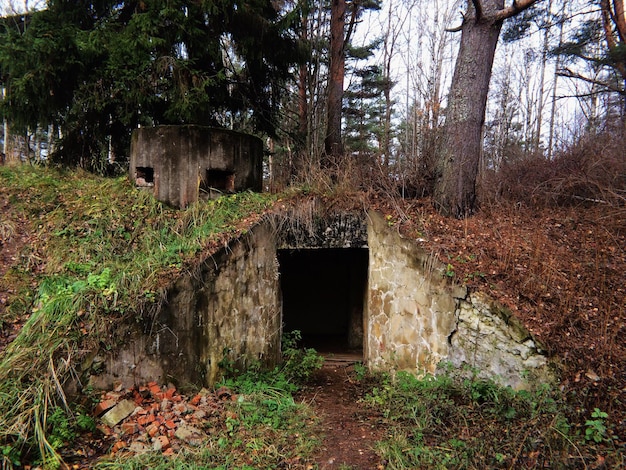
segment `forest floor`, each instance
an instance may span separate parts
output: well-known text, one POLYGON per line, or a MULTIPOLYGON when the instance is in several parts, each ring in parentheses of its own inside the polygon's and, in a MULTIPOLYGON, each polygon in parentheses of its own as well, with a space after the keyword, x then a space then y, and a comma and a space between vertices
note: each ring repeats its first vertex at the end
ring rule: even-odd
MULTIPOLYGON (((572 422, 581 422, 596 407, 607 413, 619 446, 626 445, 626 313, 626 210, 597 204, 549 208, 541 208, 505 203, 484 208, 476 215, 464 220, 447 219, 435 213, 429 200, 374 199, 367 202, 386 216, 390 224, 405 236, 415 240, 444 263, 450 276, 474 289, 487 292, 512 310, 543 345, 559 366, 561 374, 561 389, 573 407, 572 422)), ((353 381, 345 365, 329 364, 315 375, 312 382, 298 395, 299 399, 313 406, 321 420, 322 443, 315 458, 317 468, 384 468, 373 450, 373 444, 386 432, 379 415, 360 406, 358 399, 365 391, 360 384, 353 381)), ((32 242, 33 221, 12 218, 20 221, 11 225, 0 240, 0 280, 9 267, 17 262, 22 248, 32 242)), ((4 312, 12 287, 0 283, 0 315, 1 319, 0 352, 16 336, 24 322, 24 318, 5 319, 4 312)), ((100 439, 77 461, 76 468, 88 467, 93 459, 107 451, 112 442, 100 439)), ((0 200, 0 214, 11 210, 8 199, 0 200)))

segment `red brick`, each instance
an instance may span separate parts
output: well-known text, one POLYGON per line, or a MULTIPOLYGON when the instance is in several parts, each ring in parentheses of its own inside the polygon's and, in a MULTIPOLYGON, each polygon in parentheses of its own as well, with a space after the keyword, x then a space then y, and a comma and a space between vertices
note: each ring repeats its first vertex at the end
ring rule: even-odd
POLYGON ((188 412, 190 410, 189 409, 186 404, 182 403, 181 403, 174 405, 173 409, 176 414, 183 414, 188 412))
POLYGON ((94 415, 98 416, 99 417, 100 416, 110 409, 114 407, 117 403, 117 401, 112 399, 106 399, 97 404, 94 410, 94 415))
POLYGON ((159 428, 157 424, 153 423, 150 424, 150 425, 146 427, 146 431, 150 437, 155 437, 159 432, 159 428))
POLYGON ((155 421, 155 419, 154 415, 148 415, 139 416, 137 419, 137 423, 142 426, 146 426, 155 421))
POLYGON ((169 399, 171 400, 176 392, 176 389, 172 387, 167 390, 166 390, 165 394, 165 398, 169 399))
POLYGON ((118 392, 110 391, 105 393, 105 399, 118 401, 121 398, 122 394, 123 393, 118 392))
POLYGON ((112 453, 114 453, 118 451, 126 446, 126 444, 125 442, 120 440, 120 441, 115 442, 111 450, 112 453))
POLYGON ((103 424, 99 424, 98 426, 97 424, 97 428, 103 435, 107 436, 111 436, 113 433, 113 432, 109 426, 103 424))
POLYGON ((124 422, 126 423, 122 423, 121 427, 123 434, 129 435, 136 434, 139 430, 139 426, 137 423, 133 422, 124 422))
POLYGON ((197 394, 191 399, 189 403, 192 405, 198 405, 200 402, 202 397, 200 396, 202 395, 197 394))
POLYGON ((164 424, 167 429, 175 429, 177 425, 176 424, 172 419, 168 419, 170 420, 166 420, 164 424))
POLYGON ((144 396, 136 390, 133 393, 133 399, 137 405, 141 405, 142 404, 144 400, 144 396))
POLYGON ((174 454, 174 449, 172 447, 168 447, 168 448, 164 450, 162 455, 167 456, 173 456, 174 454))

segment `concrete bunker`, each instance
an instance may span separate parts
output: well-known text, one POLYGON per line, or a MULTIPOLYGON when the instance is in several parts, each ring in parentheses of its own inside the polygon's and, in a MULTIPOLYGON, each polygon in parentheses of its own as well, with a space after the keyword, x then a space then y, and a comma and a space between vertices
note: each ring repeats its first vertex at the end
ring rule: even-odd
POLYGON ((150 188, 157 199, 175 207, 184 208, 195 201, 217 197, 222 194, 247 190, 262 191, 262 177, 263 145, 260 139, 251 135, 222 129, 191 125, 178 126, 164 125, 137 129, 132 133, 129 178, 137 187, 150 188))
POLYGON ((282 332, 297 329, 302 332, 306 341, 321 352, 346 352, 356 349, 365 365, 372 370, 405 371, 418 375, 438 372, 448 363, 459 373, 470 370, 520 389, 537 380, 549 380, 550 375, 545 355, 530 333, 503 308, 487 297, 450 282, 443 265, 414 241, 403 237, 377 212, 321 214, 319 208, 300 200, 299 213, 268 216, 245 234, 199 262, 195 268, 175 279, 152 315, 142 325, 127 325, 125 346, 94 358, 88 368, 106 371, 92 377, 91 384, 97 388, 108 388, 115 382, 131 386, 137 382, 153 380, 188 385, 204 386, 216 383, 223 371, 221 364, 233 364, 240 370, 258 362, 270 367, 280 361, 282 332))

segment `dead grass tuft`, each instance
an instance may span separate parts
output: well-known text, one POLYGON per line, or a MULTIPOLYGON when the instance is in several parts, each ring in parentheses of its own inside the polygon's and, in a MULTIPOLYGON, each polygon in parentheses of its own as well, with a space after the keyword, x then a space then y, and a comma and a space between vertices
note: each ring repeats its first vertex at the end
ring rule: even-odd
POLYGON ((530 207, 563 207, 575 205, 602 205, 612 209, 626 207, 626 160, 624 156, 624 137, 613 133, 607 133, 602 135, 586 136, 559 154, 551 161, 540 155, 532 155, 510 163, 505 163, 499 171, 486 173, 481 184, 483 202, 494 203, 503 199, 530 207))

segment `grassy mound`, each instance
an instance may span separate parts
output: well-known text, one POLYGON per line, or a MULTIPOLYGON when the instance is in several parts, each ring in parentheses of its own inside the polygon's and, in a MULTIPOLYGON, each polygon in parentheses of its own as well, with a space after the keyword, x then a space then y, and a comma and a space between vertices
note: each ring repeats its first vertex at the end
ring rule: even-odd
POLYGON ((145 306, 158 300, 168 281, 198 254, 237 232, 247 218, 260 213, 273 204, 275 197, 267 194, 243 193, 204 203, 198 203, 183 211, 171 209, 156 201, 149 193, 135 188, 124 178, 108 179, 81 172, 63 172, 53 169, 28 166, 0 167, 0 196, 7 207, 1 223, 4 243, 10 243, 20 223, 30 225, 34 233, 15 257, 17 261, 3 275, 0 287, 10 292, 2 321, 14 321, 18 318, 28 318, 15 339, 6 347, 0 366, 0 446, 7 457, 36 451, 44 464, 53 465, 59 461, 54 442, 48 439, 50 428, 49 415, 60 406, 72 420, 77 418, 64 394, 64 386, 72 379, 78 379, 82 356, 98 348, 112 348, 115 342, 114 326, 128 316, 137 316, 145 306))

